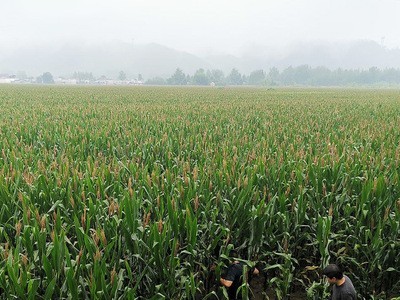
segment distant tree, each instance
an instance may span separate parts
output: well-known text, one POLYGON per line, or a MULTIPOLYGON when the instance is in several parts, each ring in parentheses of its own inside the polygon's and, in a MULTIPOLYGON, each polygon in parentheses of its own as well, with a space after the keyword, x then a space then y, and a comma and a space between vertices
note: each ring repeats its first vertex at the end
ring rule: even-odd
POLYGON ((232 85, 241 85, 243 84, 243 80, 242 76, 237 69, 234 68, 230 73, 227 79, 228 79, 228 83, 232 85))
POLYGON ((294 68, 291 66, 290 66, 283 70, 280 76, 280 78, 281 82, 285 85, 290 85, 295 84, 294 68))
POLYGON ((282 73, 280 77, 283 83, 287 85, 299 84, 302 85, 310 85, 312 82, 312 69, 307 65, 301 65, 293 68, 292 66, 291 66, 285 69, 282 73))
POLYGON ((308 85, 310 84, 312 73, 310 66, 306 65, 300 65, 293 69, 294 73, 293 75, 294 77, 294 81, 299 84, 308 85))
POLYGON ((40 76, 36 77, 35 82, 39 84, 42 84, 43 82, 43 78, 41 74, 40 76))
POLYGON ((223 72, 223 71, 217 69, 213 69, 215 70, 207 71, 207 76, 209 77, 210 81, 215 83, 215 85, 220 86, 226 85, 225 76, 223 72))
POLYGON ((266 80, 265 72, 262 70, 256 70, 252 72, 251 72, 248 78, 248 84, 251 85, 261 85, 265 84, 265 78, 266 80))
POLYGON ((92 73, 86 72, 74 72, 73 77, 75 79, 79 82, 90 81, 94 81, 95 79, 92 73))
POLYGON ((188 73, 186 76, 186 80, 185 78, 187 84, 191 83, 192 82, 192 78, 188 73))
POLYGON ((248 84, 248 75, 247 77, 244 73, 242 76, 242 84, 248 84))
POLYGON ((152 85, 164 85, 166 84, 166 80, 160 77, 155 77, 151 79, 148 79, 145 83, 145 84, 152 85))
POLYGON ((124 81, 124 79, 125 81, 127 77, 124 71, 120 71, 118 76, 118 80, 124 81))
POLYGON ((208 85, 210 84, 210 80, 207 76, 205 70, 201 68, 196 71, 193 77, 192 82, 195 85, 208 85))
POLYGON ((142 81, 143 83, 143 79, 142 74, 138 74, 138 81, 142 81))
POLYGON ((381 70, 376 67, 370 67, 368 71, 369 74, 368 79, 368 83, 377 83, 381 81, 381 70))
POLYGON ((186 76, 182 70, 178 68, 177 68, 175 72, 171 77, 167 79, 167 83, 171 85, 186 85, 187 83, 186 76))
POLYGON ((359 82, 359 74, 360 74, 359 70, 344 70, 340 68, 332 72, 333 73, 333 77, 337 85, 349 85, 358 84, 359 82))
POLYGON ((382 71, 382 81, 389 83, 400 83, 400 70, 392 68, 390 68, 382 71))
POLYGON ((268 82, 273 85, 276 85, 279 79, 279 70, 275 67, 271 67, 268 74, 268 82))
POLYGON ((54 80, 52 74, 50 72, 46 72, 41 75, 41 77, 42 83, 47 84, 54 84, 54 80))
POLYGON ((331 72, 328 68, 324 67, 317 67, 310 70, 311 74, 309 82, 313 85, 321 86, 328 86, 337 85, 339 84, 337 78, 334 77, 334 73, 331 72))

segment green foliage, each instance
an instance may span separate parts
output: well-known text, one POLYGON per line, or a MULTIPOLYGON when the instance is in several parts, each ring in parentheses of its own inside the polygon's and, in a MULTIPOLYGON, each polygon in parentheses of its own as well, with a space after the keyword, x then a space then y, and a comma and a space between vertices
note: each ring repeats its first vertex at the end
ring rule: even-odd
POLYGON ((74 72, 73 77, 75 79, 79 82, 91 82, 95 81, 95 79, 92 73, 90 72, 74 72))
MULTIPOLYGON (((381 86, 396 86, 400 84, 400 70, 392 68, 383 70, 373 67, 367 70, 350 69, 346 70, 341 69, 331 70, 325 67, 313 67, 306 65, 295 66, 297 67, 290 66, 280 71, 276 67, 272 67, 267 74, 262 70, 254 70, 248 76, 240 74, 238 70, 234 68, 226 78, 224 74, 221 70, 209 70, 205 71, 202 69, 197 70, 193 76, 186 75, 179 69, 165 82, 170 85, 184 85, 188 83, 195 85, 207 85, 212 82, 218 86, 230 85, 281 86, 368 86, 372 85, 381 86)), ((148 84, 154 84, 150 80, 148 84)))
POLYGON ((54 80, 52 74, 50 72, 46 72, 41 75, 42 76, 37 77, 36 81, 37 83, 48 84, 54 84, 54 80))
POLYGON ((206 74, 209 79, 209 81, 214 83, 217 86, 224 86, 226 83, 225 76, 222 70, 214 69, 212 70, 207 70, 206 74))
POLYGON ((210 80, 208 76, 206 74, 204 69, 198 69, 193 76, 192 81, 193 84, 196 85, 208 85, 210 84, 210 80))
POLYGON ((227 82, 232 85, 241 85, 243 84, 243 80, 242 76, 236 68, 232 69, 229 75, 228 74, 227 82))
POLYGON ((152 85, 166 85, 167 83, 164 78, 158 77, 153 77, 155 78, 151 78, 147 80, 146 80, 145 84, 152 85))
POLYGON ((119 80, 123 81, 127 79, 127 77, 124 71, 120 71, 118 75, 118 80, 119 80))
POLYGON ((258 70, 251 72, 248 79, 248 84, 251 85, 264 85, 265 83, 266 78, 265 74, 263 70, 258 70))
POLYGON ((187 80, 186 76, 181 69, 177 68, 175 72, 171 77, 167 79, 167 83, 170 85, 185 85, 187 84, 187 80))
MULTIPOLYGON (((247 261, 264 261, 267 280, 266 287, 283 300, 299 290, 307 291, 309 299, 322 299, 327 289, 317 272, 329 262, 340 262, 361 295, 367 299, 379 299, 399 295, 400 246, 399 131, 400 102, 397 91, 286 90, 137 87, 78 87, 4 86, 0 91, 0 299, 174 299, 213 298, 220 291, 212 286, 219 278, 226 254, 234 246, 247 261), (216 280, 209 279, 215 273, 216 280)), ((246 277, 240 291, 246 296, 251 293, 246 277)))

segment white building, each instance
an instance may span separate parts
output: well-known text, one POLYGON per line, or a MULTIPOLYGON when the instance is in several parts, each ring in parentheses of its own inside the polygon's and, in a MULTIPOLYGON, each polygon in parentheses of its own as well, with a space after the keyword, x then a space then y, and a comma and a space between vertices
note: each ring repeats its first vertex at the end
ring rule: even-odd
POLYGON ((57 78, 54 80, 55 84, 72 85, 73 85, 77 84, 77 80, 75 79, 67 79, 61 78, 57 78))
POLYGON ((8 84, 6 83, 12 83, 16 81, 16 78, 14 77, 7 77, 3 76, 5 77, 0 77, 0 84, 4 83, 8 84))

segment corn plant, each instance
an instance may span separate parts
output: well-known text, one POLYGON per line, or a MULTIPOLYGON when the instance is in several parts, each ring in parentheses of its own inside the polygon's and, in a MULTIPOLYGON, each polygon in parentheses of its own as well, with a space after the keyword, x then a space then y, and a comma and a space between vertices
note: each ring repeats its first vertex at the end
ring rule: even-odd
MULTIPOLYGON (((397 91, 381 90, 236 89, 129 87, 78 87, 0 86, 0 299, 188 299, 217 297, 223 257, 230 247, 237 248, 246 261, 263 261, 267 274, 267 286, 280 300, 298 294, 317 299, 327 294, 319 271, 330 262, 341 262, 363 299, 382 299, 399 296, 400 292, 400 185, 400 103, 397 91)), ((245 280, 241 290, 244 296, 251 295, 251 282, 245 280)))

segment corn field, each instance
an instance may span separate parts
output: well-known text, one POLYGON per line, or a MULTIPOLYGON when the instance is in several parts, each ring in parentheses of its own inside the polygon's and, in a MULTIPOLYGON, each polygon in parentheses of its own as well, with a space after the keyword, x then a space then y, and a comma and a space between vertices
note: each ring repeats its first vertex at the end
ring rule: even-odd
MULTIPOLYGON (((278 299, 289 299, 300 291, 309 299, 324 299, 328 288, 320 275, 321 269, 331 262, 340 262, 353 282, 361 299, 389 299, 400 294, 400 91, 346 90, 191 88, 123 87, 1 86, 0 94, 0 299, 217 299, 219 287, 215 288, 230 249, 236 248, 249 263, 264 262, 266 278, 263 288, 278 299)), ((251 297, 251 290, 245 282, 242 291, 245 297, 251 297)))

